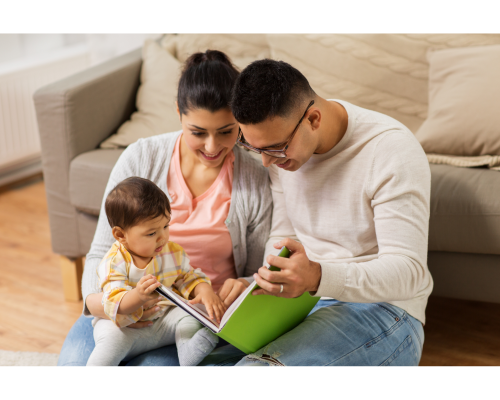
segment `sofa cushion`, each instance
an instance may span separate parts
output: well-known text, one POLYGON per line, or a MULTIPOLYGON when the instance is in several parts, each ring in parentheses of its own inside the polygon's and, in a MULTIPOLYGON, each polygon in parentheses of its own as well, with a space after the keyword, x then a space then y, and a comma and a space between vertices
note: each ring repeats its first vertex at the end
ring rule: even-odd
POLYGON ((497 107, 500 102, 500 45, 468 48, 448 49, 429 53, 430 70, 429 85, 429 116, 415 135, 426 152, 444 155, 467 156, 500 155, 500 114, 497 107))
POLYGON ((142 51, 143 64, 141 70, 141 84, 138 90, 136 100, 137 111, 132 114, 131 118, 120 126, 117 132, 101 143, 100 148, 116 148, 125 147, 141 138, 178 130, 181 125, 176 110, 175 102, 177 93, 177 87, 181 65, 176 58, 154 40, 147 40, 144 44, 142 51))
POLYGON ((490 35, 454 34, 450 35, 428 34, 295 34, 278 35, 268 34, 272 58, 288 62, 304 74, 317 94, 325 98, 341 99, 362 107, 386 114, 405 124, 412 132, 416 132, 427 116, 428 78, 428 62, 426 58, 426 51, 449 48, 481 46, 500 43, 500 35, 490 35))
POLYGON ((123 149, 110 150, 108 149, 99 149, 81 154, 71 161, 70 168, 70 180, 69 184, 70 196, 70 201, 73 206, 79 210, 94 215, 99 215, 101 205, 107 183, 112 169, 119 157, 123 153, 123 149))
POLYGON ((441 251, 465 253, 500 254, 500 173, 483 168, 466 169, 452 166, 431 164, 431 203, 429 237, 429 251, 441 251))
POLYGON ((197 52, 203 52, 208 49, 221 51, 228 55, 233 63, 241 70, 254 60, 266 58, 270 58, 270 52, 268 42, 265 34, 179 34, 181 35, 170 34, 163 37, 161 43, 162 47, 173 53, 181 63, 184 63, 189 56, 197 52))

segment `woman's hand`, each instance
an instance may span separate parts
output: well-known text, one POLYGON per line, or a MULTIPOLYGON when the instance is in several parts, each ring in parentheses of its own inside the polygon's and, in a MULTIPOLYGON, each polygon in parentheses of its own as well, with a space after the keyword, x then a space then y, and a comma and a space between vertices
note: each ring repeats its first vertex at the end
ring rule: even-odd
POLYGON ((243 278, 235 279, 231 278, 226 280, 222 286, 217 292, 217 294, 224 303, 225 307, 229 307, 245 290, 249 286, 249 282, 243 278))
POLYGON ((220 322, 226 310, 226 306, 218 296, 214 292, 211 286, 207 283, 199 283, 193 291, 195 296, 194 299, 189 301, 190 305, 191 304, 203 303, 209 315, 210 319, 215 320, 220 324, 220 322))
POLYGON ((141 328, 148 327, 153 325, 153 321, 146 321, 147 317, 148 318, 160 310, 160 307, 156 305, 160 301, 165 300, 159 296, 156 298, 145 303, 143 306, 144 311, 140 321, 127 326, 129 328, 139 329, 141 328))

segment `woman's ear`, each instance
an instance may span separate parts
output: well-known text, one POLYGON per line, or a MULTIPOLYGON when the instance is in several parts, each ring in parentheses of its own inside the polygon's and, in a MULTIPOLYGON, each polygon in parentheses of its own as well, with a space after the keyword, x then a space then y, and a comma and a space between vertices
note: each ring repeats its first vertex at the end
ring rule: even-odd
POLYGON ((112 233, 114 238, 122 244, 126 244, 125 232, 120 227, 116 226, 112 228, 112 233))

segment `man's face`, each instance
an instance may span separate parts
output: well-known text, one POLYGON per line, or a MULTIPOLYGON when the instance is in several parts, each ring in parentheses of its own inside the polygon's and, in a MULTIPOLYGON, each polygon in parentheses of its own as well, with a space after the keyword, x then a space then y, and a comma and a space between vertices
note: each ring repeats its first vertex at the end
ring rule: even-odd
MULTIPOLYGON (((283 149, 298 123, 300 116, 291 116, 285 119, 280 117, 276 117, 269 119, 257 124, 246 125, 240 124, 241 130, 246 141, 252 146, 260 149, 263 148, 277 150, 283 149)), ((297 171, 311 156, 314 153, 316 145, 313 139, 307 118, 305 118, 298 127, 297 131, 289 143, 286 152, 286 158, 277 158, 261 153, 263 166, 268 167, 273 164, 288 171, 297 171)))

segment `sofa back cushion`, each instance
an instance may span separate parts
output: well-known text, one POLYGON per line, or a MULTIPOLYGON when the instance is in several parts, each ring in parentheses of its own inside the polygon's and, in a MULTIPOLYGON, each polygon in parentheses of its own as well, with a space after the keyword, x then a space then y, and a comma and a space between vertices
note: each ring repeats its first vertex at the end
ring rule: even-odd
POLYGON ((266 35, 264 34, 182 34, 178 35, 170 34, 162 38, 161 45, 168 50, 182 63, 191 55, 197 52, 203 52, 208 49, 221 51, 228 55, 234 64, 241 70, 254 60, 270 57, 270 51, 266 35))
POLYGON ((429 92, 429 116, 417 132, 416 136, 427 153, 434 153, 443 155, 468 156, 500 155, 500 45, 469 48, 448 49, 434 52, 429 55, 430 65, 429 92))
POLYGON ((159 43, 151 41, 146 42, 143 49, 143 67, 141 73, 141 84, 137 97, 137 112, 113 135, 101 144, 102 148, 125 147, 140 138, 177 130, 181 127, 175 109, 178 81, 183 62, 193 53, 213 49, 225 52, 241 70, 254 60, 265 58, 272 58, 289 62, 306 76, 314 90, 322 97, 339 99, 392 116, 416 132, 427 117, 429 65, 427 59, 427 53, 432 50, 500 44, 500 35, 444 34, 286 34, 166 34, 159 43))
POLYGON ((429 64, 426 57, 427 51, 447 48, 480 46, 500 44, 500 35, 477 35, 404 34, 300 34, 275 35, 269 34, 268 39, 270 45, 272 58, 288 62, 298 69, 306 76, 314 90, 322 97, 342 99, 362 107, 374 110, 389 115, 403 123, 415 133, 427 117, 429 64))
POLYGON ((120 126, 117 132, 101 143, 100 147, 110 149, 125 147, 141 138, 148 137, 167 132, 179 130, 181 126, 176 110, 175 102, 177 93, 177 85, 180 74, 181 65, 177 59, 153 40, 148 40, 143 45, 142 54, 143 62, 141 72, 141 83, 137 93, 136 102, 137 111, 132 114, 130 119, 120 126))

